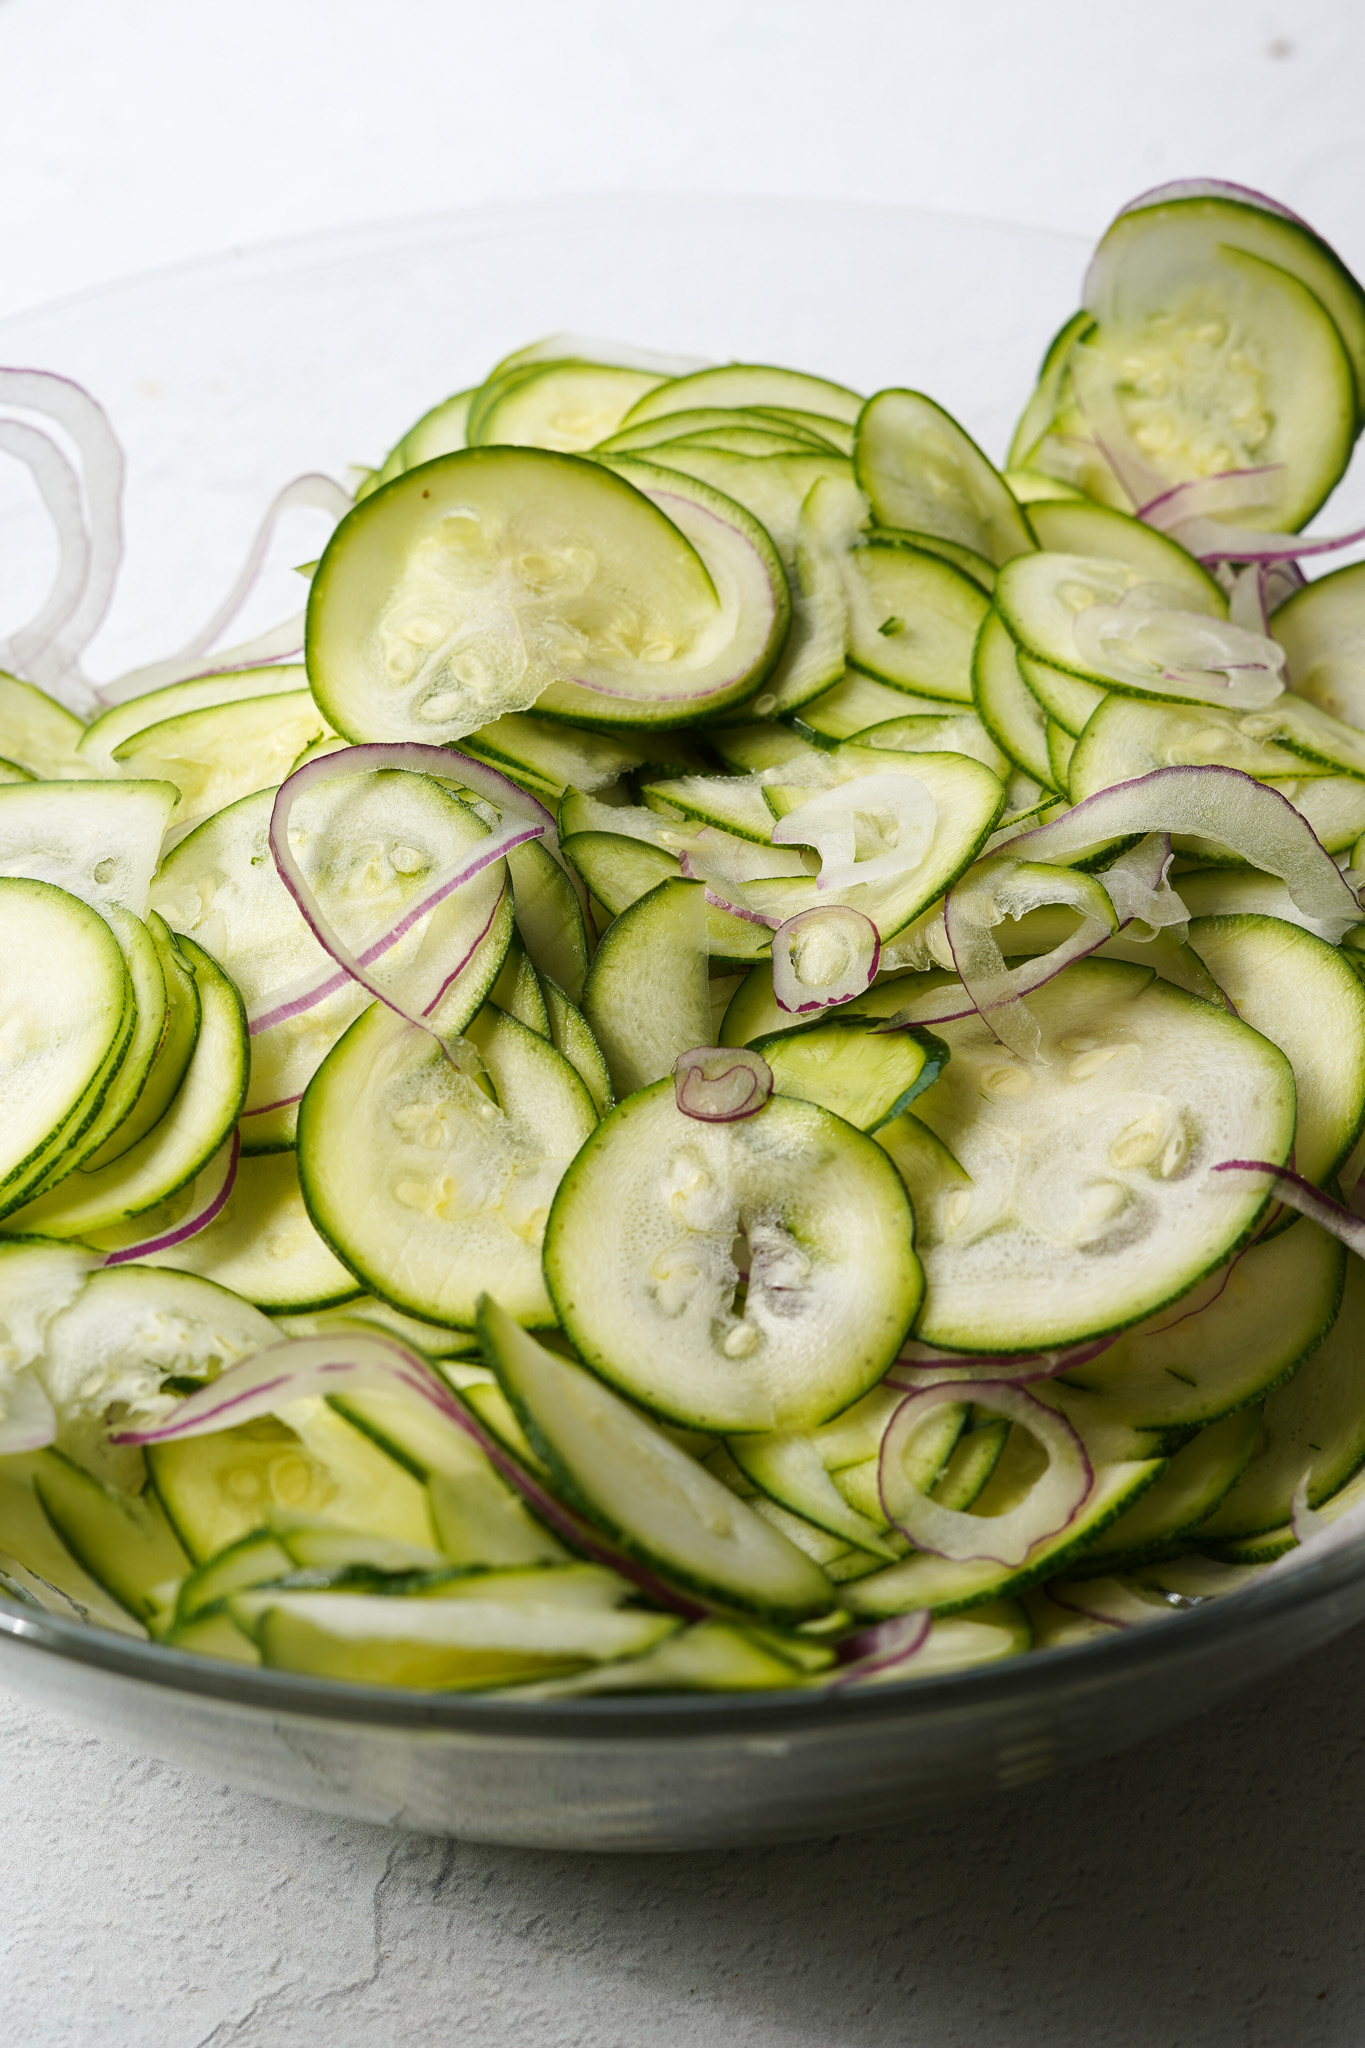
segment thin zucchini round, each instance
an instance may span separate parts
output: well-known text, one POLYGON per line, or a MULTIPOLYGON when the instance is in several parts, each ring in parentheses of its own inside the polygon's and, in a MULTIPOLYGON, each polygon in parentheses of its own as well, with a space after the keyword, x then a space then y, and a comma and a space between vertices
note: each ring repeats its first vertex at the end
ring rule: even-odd
POLYGON ((552 1208, 545 1238, 545 1278, 559 1319, 586 1363, 644 1408, 692 1428, 722 1431, 811 1427, 849 1404, 879 1379, 897 1352, 919 1304, 921 1282, 908 1203, 890 1162, 875 1144, 834 1115, 807 1102, 775 1095, 758 1114, 732 1124, 705 1124, 678 1111, 671 1076, 631 1097, 600 1124, 566 1173, 552 1208))

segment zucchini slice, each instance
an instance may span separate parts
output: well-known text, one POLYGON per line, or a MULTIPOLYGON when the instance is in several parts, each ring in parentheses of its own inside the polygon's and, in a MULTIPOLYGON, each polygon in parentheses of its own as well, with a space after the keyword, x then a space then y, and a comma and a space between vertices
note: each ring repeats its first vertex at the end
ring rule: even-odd
POLYGON ((551 1472, 558 1495, 612 1536, 628 1552, 704 1598, 779 1621, 800 1621, 834 1606, 833 1589, 823 1572, 733 1495, 700 1464, 583 1367, 548 1351, 487 1297, 480 1306, 480 1331, 485 1353, 532 1444, 551 1472))
POLYGON ((687 724, 755 691, 786 631, 786 582, 755 521, 711 492, 626 456, 606 465, 537 449, 497 447, 465 450, 407 473, 364 499, 337 527, 311 583, 307 662, 314 693, 331 724, 352 739, 454 741, 501 716, 530 708, 612 724, 687 724))
POLYGON ((732 1124, 701 1123, 677 1110, 671 1077, 622 1102, 598 1127, 571 1166, 555 1199, 545 1238, 545 1279, 561 1323, 586 1363, 642 1406, 687 1427, 724 1432, 811 1427, 845 1407, 877 1382, 895 1356, 919 1305, 921 1283, 910 1210, 893 1166, 879 1147, 837 1116, 808 1103, 775 1094, 758 1114, 732 1124))
POLYGON ((540 1249, 547 1214, 561 1175, 598 1120, 588 1092, 574 1069, 546 1040, 489 1003, 467 1027, 469 1070, 457 1071, 433 1039, 376 1003, 352 1026, 309 1084, 299 1115, 298 1160, 302 1192, 315 1229, 362 1284, 406 1313, 440 1323, 473 1326, 477 1298, 492 1273, 514 1313, 537 1325, 555 1320, 541 1278, 540 1249))
POLYGON ((927 1294, 916 1331, 923 1340, 957 1350, 999 1354, 1051 1348, 1135 1323, 1183 1293, 1236 1249, 1267 1204, 1263 1188, 1227 1191, 1227 1181, 1255 1178, 1214 1172, 1224 1158, 1286 1159, 1295 1133, 1293 1070, 1279 1049, 1239 1020, 1133 964, 1088 960, 1074 964, 1028 998, 1043 1033, 1043 1058, 1027 1066, 1008 1052, 979 1017, 936 1026, 952 1055, 935 1087, 919 1098, 915 1113, 951 1152, 972 1185, 951 1178, 916 1199, 927 1294))
POLYGON ((916 391, 893 389, 878 392, 863 409, 856 428, 855 465, 859 484, 867 492, 878 524, 944 537, 997 565, 1036 547, 1029 522, 998 472, 957 422, 937 404, 916 391))

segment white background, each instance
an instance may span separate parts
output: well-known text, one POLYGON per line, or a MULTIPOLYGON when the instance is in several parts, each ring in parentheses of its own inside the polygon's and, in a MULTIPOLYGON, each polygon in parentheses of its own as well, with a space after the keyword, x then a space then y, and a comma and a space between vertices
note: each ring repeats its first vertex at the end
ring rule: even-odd
POLYGON ((1172 175, 1210 173, 1267 186, 1363 259, 1365 11, 1345 0, 935 0, 302 0, 0 0, 0 313, 185 256, 322 226, 498 199, 598 190, 742 191, 892 200, 1096 233, 1127 196, 1172 175))
MULTIPOLYGON (((420 1842, 291 1812, 151 1766, 0 1699, 0 1887, 5 1917, 0 2036, 17 2048, 384 2048, 391 2042, 578 2048, 986 2048, 1316 2048, 1358 2043, 1364 1982, 1365 1790, 1360 1718, 1365 1642, 1349 1637, 1223 1716, 1011 1804, 886 1837, 634 1865, 420 1842)), ((1211 173, 1270 188, 1365 266, 1365 10, 1329 1, 997 0, 933 7, 916 0, 553 0, 0 0, 0 317, 126 273, 233 246, 363 219, 583 190, 734 191, 882 199, 1096 233, 1129 194, 1174 174, 1211 173)))

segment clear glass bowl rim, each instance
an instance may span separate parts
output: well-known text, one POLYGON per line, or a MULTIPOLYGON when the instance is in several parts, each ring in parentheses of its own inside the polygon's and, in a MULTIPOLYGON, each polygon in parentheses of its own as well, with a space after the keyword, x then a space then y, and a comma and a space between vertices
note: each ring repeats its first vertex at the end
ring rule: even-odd
POLYGON ((1107 1638, 1024 1653, 956 1672, 831 1690, 812 1686, 746 1693, 628 1694, 561 1700, 518 1700, 512 1691, 490 1694, 370 1686, 220 1661, 145 1642, 20 1605, 0 1593, 0 1644, 0 1677, 5 1656, 24 1646, 91 1669, 237 1707, 396 1730, 422 1729, 529 1739, 744 1735, 815 1730, 833 1714, 842 1722, 894 1718, 912 1726, 916 1718, 934 1719, 951 1709, 1022 1703, 1039 1693, 1123 1685, 1151 1672, 1236 1645, 1290 1612, 1324 1604, 1365 1577, 1364 1535, 1285 1572, 1107 1638))

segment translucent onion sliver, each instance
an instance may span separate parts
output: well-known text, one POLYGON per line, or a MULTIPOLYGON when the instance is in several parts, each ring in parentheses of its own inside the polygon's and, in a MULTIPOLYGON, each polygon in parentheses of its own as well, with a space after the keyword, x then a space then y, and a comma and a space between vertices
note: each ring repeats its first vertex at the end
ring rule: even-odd
POLYGON ((1365 1220, 1290 1169, 1268 1161, 1228 1160, 1215 1164, 1215 1172, 1256 1172, 1264 1174, 1273 1182, 1277 1199, 1315 1222, 1359 1257, 1365 1258, 1365 1220))
MULTIPOLYGON (((174 655, 125 673, 101 689, 101 699, 111 705, 214 669, 204 658, 244 605, 260 577, 279 519, 290 509, 313 508, 324 512, 337 524, 353 506, 353 497, 338 482, 322 473, 305 473, 282 487, 268 506, 249 547, 245 561, 224 599, 194 635, 174 655)), ((302 643, 302 615, 270 630, 272 637, 283 631, 288 639, 302 643)))
POLYGON ((104 409, 79 383, 53 373, 29 369, 0 368, 0 403, 43 414, 56 423, 76 446, 84 505, 81 524, 85 568, 79 590, 61 622, 40 647, 28 645, 26 674, 43 686, 80 700, 82 709, 90 704, 91 687, 80 669, 80 658, 108 612, 123 554, 122 499, 125 466, 123 452, 104 409))
POLYGON ((1012 1568, 1022 1564, 1037 1544, 1067 1529, 1093 1489, 1093 1470, 1081 1440, 1066 1418, 1015 1384, 996 1379, 940 1381, 909 1394, 894 1415, 882 1441, 879 1463, 879 1492, 886 1519, 921 1550, 957 1561, 990 1560, 1012 1568), (930 1411, 945 1404, 966 1401, 1003 1415, 1027 1429, 1049 1454, 1048 1467, 1017 1507, 992 1518, 945 1508, 918 1489, 906 1485, 897 1468, 898 1455, 930 1411))
MULTIPOLYGON (((349 748, 307 762, 284 781, 276 795, 269 828, 269 846, 281 879, 319 944, 348 976, 403 1019, 430 1032, 426 1010, 416 1010, 374 978, 365 959, 348 948, 331 927, 288 843, 288 823, 294 803, 311 786, 344 776, 384 769, 401 769, 459 780, 478 792, 479 782, 465 777, 480 766, 453 750, 419 743, 378 743, 349 748)), ((517 790, 518 803, 508 804, 520 821, 492 833, 424 889, 396 922, 366 950, 375 958, 375 948, 386 949, 455 890, 517 846, 544 836, 552 826, 543 807, 517 790)), ((257 1020, 256 1030, 278 1017, 274 1009, 257 1020)), ((309 1007, 305 990, 299 1006, 309 1007)))
POLYGON ((998 851, 1026 860, 1067 860, 1111 839, 1138 833, 1194 834, 1218 840, 1254 866, 1283 879, 1295 904, 1339 937, 1362 918, 1357 897, 1300 813, 1278 791, 1231 767, 1210 765, 1163 767, 1095 793, 1055 820, 1022 833, 998 851))
POLYGON ((837 1662, 832 1672, 818 1681, 823 1689, 834 1690, 895 1670, 910 1663, 926 1643, 932 1626, 932 1614, 927 1610, 913 1610, 861 1630, 843 1639, 837 1646, 837 1662))
POLYGON ((772 940, 772 978, 775 1000, 788 1013, 801 1014, 845 1003, 864 993, 876 976, 881 950, 879 933, 868 917, 846 905, 814 906, 796 914, 777 927, 772 940))
POLYGON ((683 1115, 708 1123, 729 1123, 749 1118, 762 1110, 773 1090, 772 1068, 756 1053, 743 1048, 703 1047, 681 1054, 673 1067, 676 1105, 683 1115))

